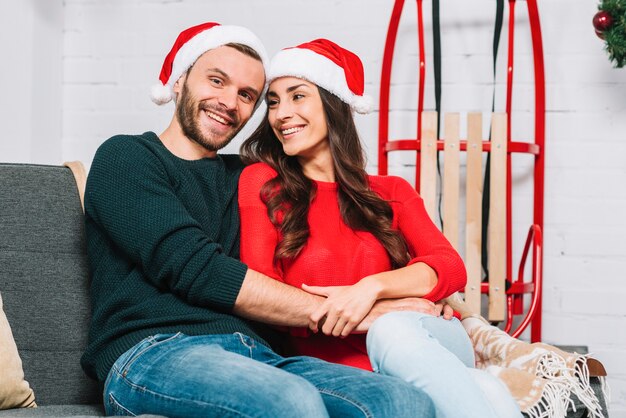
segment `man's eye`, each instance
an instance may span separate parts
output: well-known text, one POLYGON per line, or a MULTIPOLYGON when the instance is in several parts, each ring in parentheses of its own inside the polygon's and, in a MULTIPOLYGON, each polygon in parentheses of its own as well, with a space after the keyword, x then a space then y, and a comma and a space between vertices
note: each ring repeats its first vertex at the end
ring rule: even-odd
POLYGON ((210 78, 210 81, 214 84, 218 85, 222 85, 222 80, 218 78, 210 78))

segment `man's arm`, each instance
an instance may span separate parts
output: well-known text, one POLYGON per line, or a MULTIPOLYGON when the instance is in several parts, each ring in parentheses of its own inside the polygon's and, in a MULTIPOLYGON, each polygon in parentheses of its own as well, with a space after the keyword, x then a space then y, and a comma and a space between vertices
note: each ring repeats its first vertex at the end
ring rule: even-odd
MULTIPOLYGON (((308 327, 316 333, 320 328, 318 322, 311 321, 311 314, 316 311, 326 298, 311 294, 289 285, 283 283, 253 270, 248 269, 234 307, 233 312, 242 317, 272 325, 295 327, 308 327)), ((437 316, 443 314, 446 319, 450 319, 452 315, 452 310, 450 306, 440 303, 436 304, 426 299, 410 297, 408 298, 378 300, 367 315, 354 330, 355 333, 365 333, 377 318, 387 313, 395 311, 415 311, 437 316)), ((321 318, 319 322, 323 322, 325 318, 321 318)))
POLYGON ((217 239, 217 229, 213 231, 206 225, 223 222, 218 217, 222 212, 208 213, 206 201, 193 192, 180 192, 177 184, 193 184, 196 180, 186 170, 181 170, 166 157, 161 156, 153 142, 146 137, 117 136, 108 140, 98 148, 91 167, 85 194, 86 223, 91 226, 87 239, 92 266, 108 273, 98 275, 104 280, 96 280, 99 286, 107 286, 107 275, 128 274, 135 269, 142 279, 161 291, 169 292, 190 305, 227 312, 232 309, 247 270, 246 265, 231 257, 217 239), (98 265, 105 260, 100 254, 112 252, 119 262, 115 265, 98 265))
POLYGON ((321 304, 325 298, 308 293, 297 288, 274 279, 251 269, 248 269, 234 306, 233 312, 242 317, 272 325, 295 327, 307 327, 310 323, 310 316, 321 304))

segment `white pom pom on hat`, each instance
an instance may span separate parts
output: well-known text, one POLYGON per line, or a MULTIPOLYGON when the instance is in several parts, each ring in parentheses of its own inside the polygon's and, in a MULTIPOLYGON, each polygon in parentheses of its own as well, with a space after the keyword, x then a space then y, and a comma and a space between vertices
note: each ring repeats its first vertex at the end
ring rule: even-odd
POLYGON ((171 87, 167 84, 166 85, 160 84, 154 84, 151 88, 151 98, 153 102, 159 105, 165 104, 172 100, 172 91, 171 87))
POLYGON ((173 85, 194 63, 199 57, 207 51, 231 43, 237 43, 245 45, 255 50, 260 57, 267 73, 269 61, 266 50, 260 40, 248 29, 240 26, 224 25, 214 22, 207 22, 189 28, 181 32, 177 38, 172 48, 165 58, 159 78, 160 82, 151 87, 151 100, 159 105, 167 103, 174 98, 173 85))
POLYGON ((288 76, 298 77, 313 83, 335 95, 351 106, 354 111, 364 114, 371 112, 374 107, 374 102, 371 96, 364 95, 364 72, 362 63, 357 55, 327 39, 318 39, 293 47, 286 48, 280 51, 273 57, 268 74, 268 83, 277 78, 288 76))
POLYGON ((368 95, 356 96, 350 106, 358 113, 363 114, 367 114, 371 112, 374 108, 374 100, 371 96, 368 95))

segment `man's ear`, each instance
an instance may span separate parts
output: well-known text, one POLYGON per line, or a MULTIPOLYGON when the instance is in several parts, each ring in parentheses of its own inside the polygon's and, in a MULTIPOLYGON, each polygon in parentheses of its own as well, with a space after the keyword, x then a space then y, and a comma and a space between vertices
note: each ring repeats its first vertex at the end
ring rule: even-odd
POLYGON ((177 98, 179 94, 182 90, 182 88, 185 82, 187 75, 188 72, 185 72, 184 74, 180 76, 173 86, 173 91, 176 95, 177 98))

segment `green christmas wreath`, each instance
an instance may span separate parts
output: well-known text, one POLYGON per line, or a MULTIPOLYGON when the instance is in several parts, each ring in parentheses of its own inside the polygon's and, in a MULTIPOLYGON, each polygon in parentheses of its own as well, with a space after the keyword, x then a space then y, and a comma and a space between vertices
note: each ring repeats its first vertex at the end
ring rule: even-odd
POLYGON ((602 0, 598 7, 598 12, 593 18, 593 24, 597 35, 606 42, 605 48, 610 58, 617 68, 622 68, 626 63, 626 0, 602 0))

